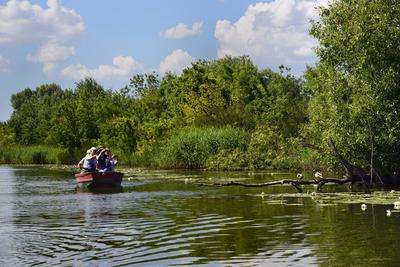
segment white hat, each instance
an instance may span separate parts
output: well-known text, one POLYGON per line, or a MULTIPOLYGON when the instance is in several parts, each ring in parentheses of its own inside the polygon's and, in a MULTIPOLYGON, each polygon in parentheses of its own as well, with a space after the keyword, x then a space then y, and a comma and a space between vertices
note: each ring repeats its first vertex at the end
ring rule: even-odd
POLYGON ((88 150, 93 151, 97 149, 98 148, 94 147, 92 147, 88 150))

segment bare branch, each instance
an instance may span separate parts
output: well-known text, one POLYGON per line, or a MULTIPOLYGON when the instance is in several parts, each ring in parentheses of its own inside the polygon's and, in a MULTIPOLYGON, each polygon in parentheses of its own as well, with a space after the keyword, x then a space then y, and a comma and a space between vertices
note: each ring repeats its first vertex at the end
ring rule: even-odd
POLYGON ((344 179, 330 178, 321 178, 323 179, 313 180, 300 180, 286 179, 257 184, 248 184, 234 181, 230 181, 225 183, 195 183, 195 185, 202 186, 231 186, 254 187, 265 187, 269 186, 289 184, 293 186, 302 193, 301 185, 317 185, 319 190, 321 190, 323 185, 328 183, 339 184, 343 184, 347 183, 352 182, 352 180, 348 178, 344 179))

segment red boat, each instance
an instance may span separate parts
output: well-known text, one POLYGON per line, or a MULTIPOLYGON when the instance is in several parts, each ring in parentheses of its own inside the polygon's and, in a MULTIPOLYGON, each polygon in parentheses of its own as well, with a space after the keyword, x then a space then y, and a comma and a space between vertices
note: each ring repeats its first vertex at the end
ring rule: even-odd
POLYGON ((79 187, 88 187, 88 188, 92 187, 101 186, 120 187, 122 181, 123 173, 119 172, 85 172, 81 173, 75 174, 76 180, 78 183, 79 187))

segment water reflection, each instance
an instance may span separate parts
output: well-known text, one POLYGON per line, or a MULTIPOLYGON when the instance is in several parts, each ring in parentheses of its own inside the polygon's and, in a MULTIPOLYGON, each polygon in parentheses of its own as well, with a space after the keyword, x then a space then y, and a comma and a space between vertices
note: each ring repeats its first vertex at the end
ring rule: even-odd
POLYGON ((123 191, 123 187, 121 186, 99 186, 88 188, 76 186, 75 189, 76 193, 81 194, 107 194, 122 193, 123 191))
POLYGON ((15 189, 16 183, 11 179, 6 179, 13 176, 13 170, 9 168, 0 167, 0 239, 2 243, 0 247, 0 265, 11 265, 15 260, 13 249, 16 245, 13 239, 13 232, 15 232, 15 225, 9 220, 14 217, 14 207, 13 203, 15 202, 15 189))
MULTIPOLYGON (((19 168, 1 167, 0 172, 0 240, 4 243, 0 248, 0 266, 37 266, 63 265, 72 266, 120 266, 124 265, 153 266, 181 266, 198 265, 221 266, 318 266, 371 266, 394 265, 400 260, 397 252, 398 242, 400 213, 387 218, 385 212, 389 205, 367 205, 367 209, 361 210, 359 203, 351 204, 330 203, 320 196, 311 197, 306 194, 298 194, 290 187, 277 187, 261 189, 232 187, 220 188, 203 188, 185 182, 186 178, 193 182, 199 179, 221 179, 221 174, 213 173, 158 171, 139 171, 123 181, 124 189, 118 192, 88 192, 76 191, 73 174, 37 168, 19 168)), ((223 173, 233 179, 251 179, 258 182, 267 179, 279 179, 279 174, 263 174, 223 173)), ((327 186, 326 191, 335 191, 327 186)))

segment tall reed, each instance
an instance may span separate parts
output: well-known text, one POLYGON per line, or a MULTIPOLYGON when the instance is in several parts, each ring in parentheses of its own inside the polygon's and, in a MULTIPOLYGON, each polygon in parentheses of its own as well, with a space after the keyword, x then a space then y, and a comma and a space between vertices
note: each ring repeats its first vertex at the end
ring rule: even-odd
POLYGON ((200 128, 192 128, 184 130, 167 140, 160 149, 158 154, 155 159, 157 164, 161 167, 178 168, 201 168, 205 166, 206 160, 220 151, 231 151, 237 149, 245 150, 247 146, 249 137, 248 132, 238 128, 227 126, 229 127, 218 128, 214 127, 200 128))
POLYGON ((12 145, 7 145, 5 146, 0 146, 0 164, 71 164, 76 162, 79 157, 79 152, 74 150, 70 150, 63 148, 57 147, 53 147, 41 145, 28 146, 12 145))

